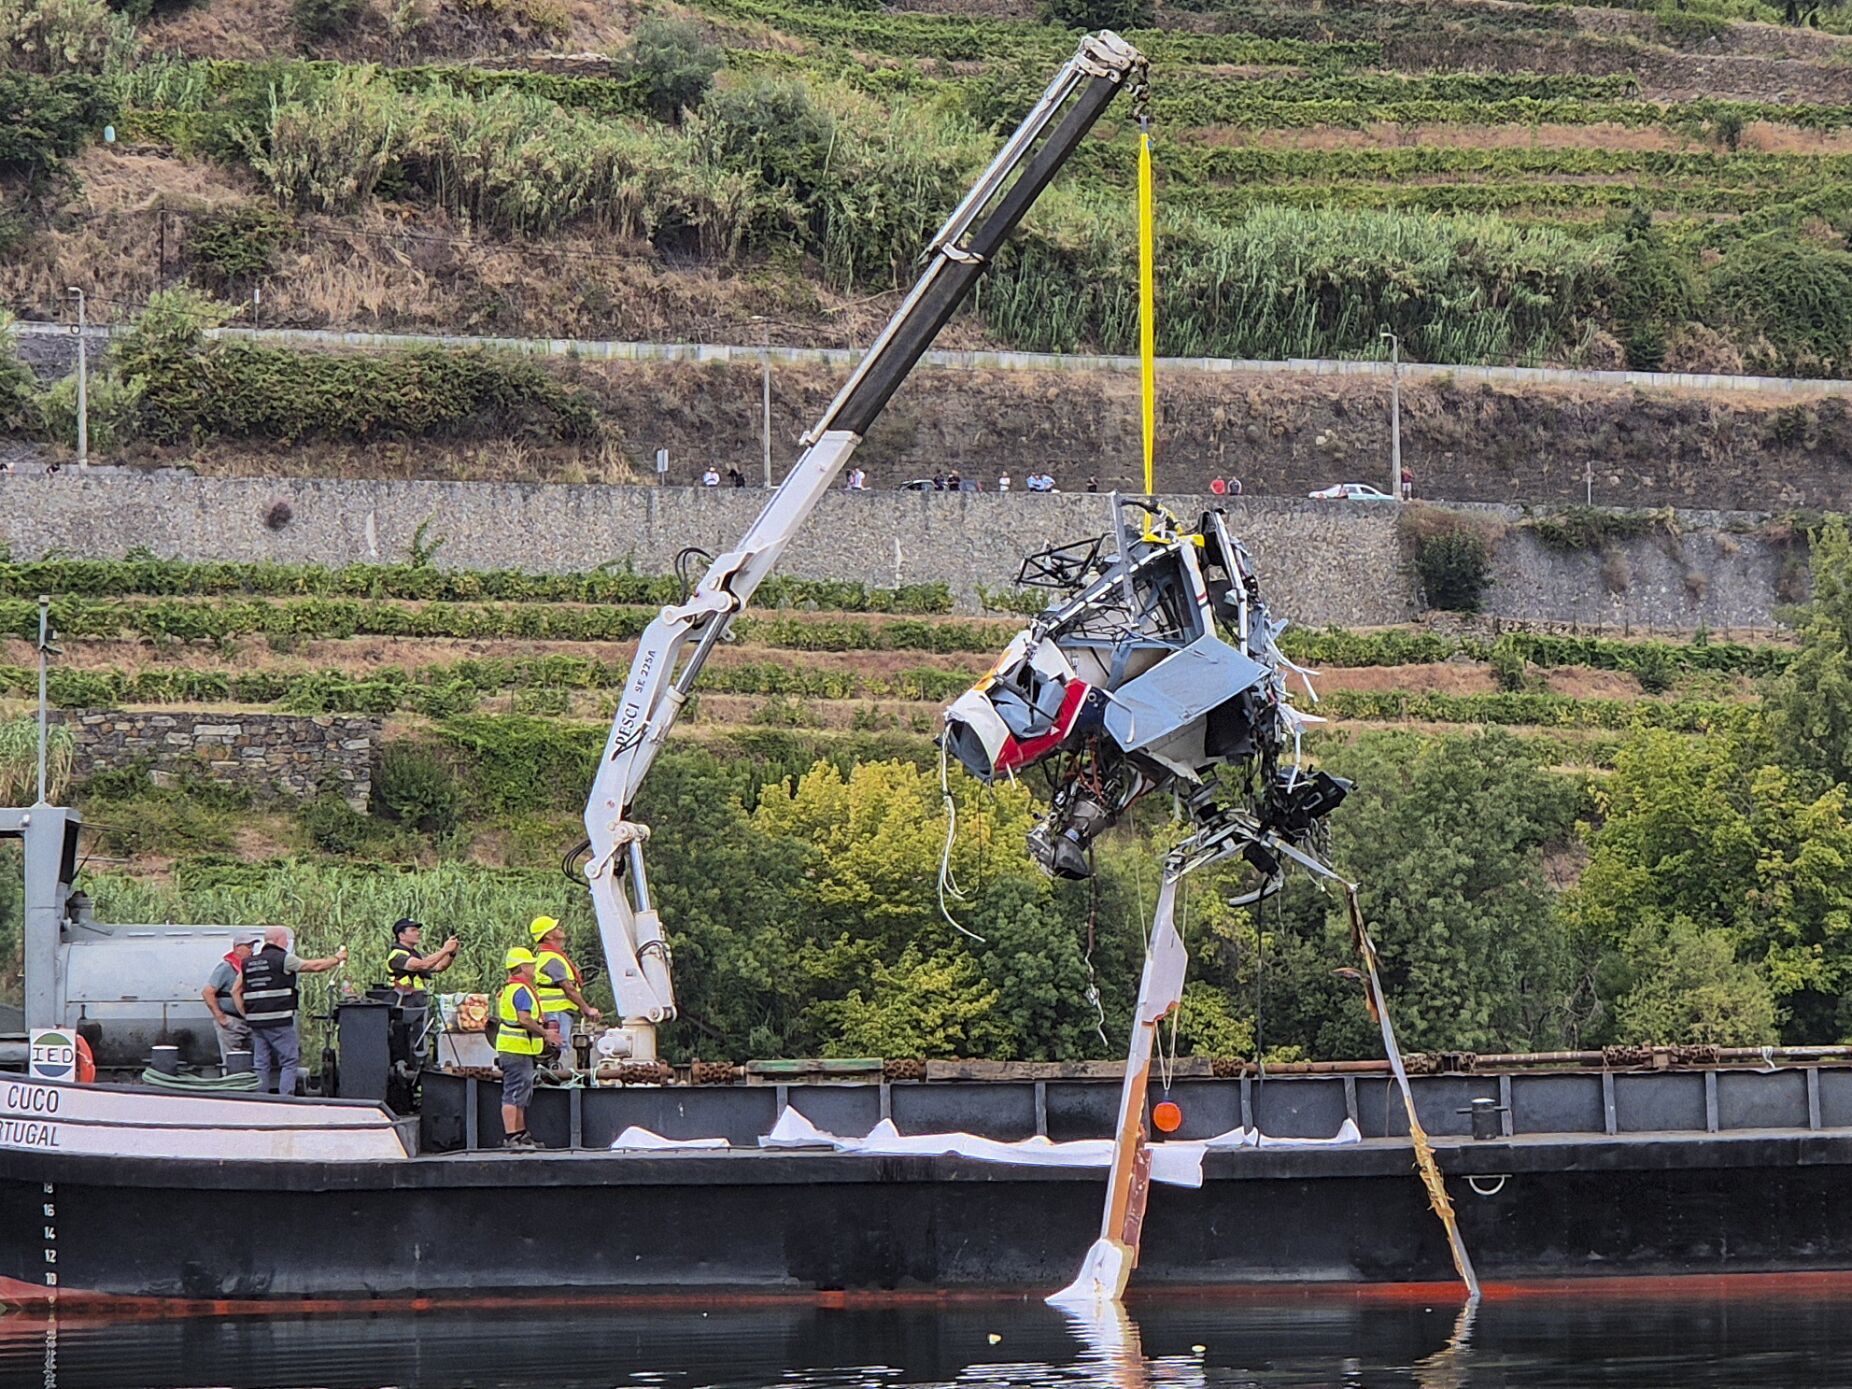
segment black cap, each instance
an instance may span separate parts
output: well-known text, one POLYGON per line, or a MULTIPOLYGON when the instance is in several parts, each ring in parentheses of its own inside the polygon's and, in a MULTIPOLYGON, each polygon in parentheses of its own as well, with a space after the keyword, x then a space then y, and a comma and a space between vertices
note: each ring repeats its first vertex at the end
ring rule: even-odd
POLYGON ((407 917, 399 919, 394 925, 393 932, 395 939, 408 929, 421 927, 422 923, 407 917))

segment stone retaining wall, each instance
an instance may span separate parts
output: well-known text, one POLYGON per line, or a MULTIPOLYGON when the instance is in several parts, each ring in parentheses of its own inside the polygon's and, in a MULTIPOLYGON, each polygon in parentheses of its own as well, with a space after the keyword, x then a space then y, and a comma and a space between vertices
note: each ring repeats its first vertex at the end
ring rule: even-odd
MULTIPOLYGON (((185 475, 74 475, 0 485, 0 539, 19 560, 47 555, 118 556, 140 547, 163 557, 330 565, 407 562, 420 526, 440 568, 566 573, 625 563, 646 574, 666 574, 685 545, 720 554, 736 545, 766 502, 759 489, 192 477, 185 475), (275 530, 265 522, 277 502, 287 503, 290 519, 275 530)), ((1648 533, 1616 540, 1594 552, 1563 553, 1540 543, 1521 508, 1474 505, 1504 535, 1495 545, 1496 577, 1484 600, 1488 614, 1516 620, 1669 630, 1769 628, 1803 583, 1791 574, 1798 556, 1765 539, 1761 516, 1726 512, 1668 512, 1648 533)), ((1007 588, 1025 553, 1102 533, 1109 523, 1105 495, 900 492, 828 493, 777 566, 782 575, 883 585, 946 583, 964 610, 975 610, 980 590, 1007 588)), ((1406 559, 1395 505, 1249 496, 1224 499, 1233 529, 1257 560, 1272 610, 1300 625, 1385 625, 1407 621, 1423 607, 1418 582, 1406 559)), ((1167 497, 1176 514, 1192 520, 1213 497, 1167 497)))
POLYGON ((313 798, 332 792, 357 809, 365 809, 370 793, 374 747, 381 727, 377 719, 344 716, 98 711, 66 711, 55 717, 70 727, 76 739, 74 775, 79 781, 95 773, 144 767, 156 785, 172 785, 189 776, 209 779, 263 797, 313 798))

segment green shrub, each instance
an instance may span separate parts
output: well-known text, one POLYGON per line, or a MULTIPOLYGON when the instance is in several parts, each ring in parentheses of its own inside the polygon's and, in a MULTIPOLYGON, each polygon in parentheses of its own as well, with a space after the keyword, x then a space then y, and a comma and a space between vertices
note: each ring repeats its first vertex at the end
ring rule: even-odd
POLYGON ((1622 342, 1628 370, 1643 372, 1656 372, 1664 367, 1668 345, 1664 329, 1658 323, 1646 322, 1632 325, 1622 342))
POLYGON ((324 795, 311 803, 301 814, 302 824, 313 845, 322 852, 344 856, 361 855, 371 849, 379 838, 377 822, 355 810, 337 795, 324 795))
POLYGON ((1728 251, 1710 274, 1707 320, 1745 341, 1750 360, 1761 369, 1799 376, 1837 376, 1852 368, 1852 252, 1827 248, 1786 231, 1761 234, 1728 251))
POLYGON ((1498 688, 1506 692, 1519 692, 1526 688, 1528 681, 1528 668, 1522 649, 1517 643, 1502 638, 1494 643, 1488 655, 1488 661, 1498 688))
POLYGON ((0 309, 0 436, 23 436, 36 432, 40 422, 35 377, 16 354, 13 319, 10 314, 0 309))
POLYGON ((1677 669, 1670 649, 1660 644, 1643 644, 1640 654, 1632 666, 1632 671, 1647 694, 1659 694, 1670 690, 1676 679, 1677 669))
POLYGON ((127 62, 135 48, 133 26, 127 17, 115 13, 101 0, 0 0, 0 65, 48 74, 77 73, 96 75, 115 72, 127 62))
POLYGON ((31 182, 41 181, 59 170, 65 160, 98 135, 115 111, 112 85, 87 77, 64 75, 52 77, 0 68, 0 175, 20 176, 31 182))
MULTIPOLYGON (((42 592, 81 597, 203 595, 323 596, 464 603, 489 600, 519 604, 622 606, 658 607, 677 598, 682 588, 676 578, 609 569, 577 574, 531 574, 513 570, 481 571, 436 568, 424 563, 325 566, 159 559, 146 550, 121 559, 54 559, 14 562, 0 557, 0 596, 28 597, 42 592)), ((760 587, 754 601, 759 608, 804 608, 873 613, 943 614, 953 609, 949 586, 937 582, 883 590, 858 583, 773 576, 760 587)), ((855 644, 866 647, 888 632, 897 633, 895 645, 922 646, 914 637, 938 631, 977 643, 940 646, 946 650, 986 650, 1007 640, 1009 628, 997 623, 894 624, 877 632, 864 623, 857 630, 874 634, 855 644)), ((827 633, 829 621, 809 624, 827 633)))
POLYGON ((1045 22, 1069 28, 1093 31, 1109 29, 1123 33, 1131 30, 1154 28, 1156 23, 1156 0, 1038 0, 1037 15, 1045 22))
POLYGON ((365 0, 291 0, 291 21, 298 35, 306 41, 317 42, 341 37, 353 31, 365 11, 365 0))
POLYGON ((1486 542, 1477 534, 1461 529, 1430 536, 1419 541, 1416 552, 1415 566, 1430 605, 1445 611, 1478 612, 1485 588, 1490 581, 1491 559, 1486 542))
POLYGON ((391 742, 382 751, 372 784, 372 799, 380 815, 434 835, 448 834, 458 826, 460 795, 456 776, 449 762, 428 747, 410 742, 391 742))
POLYGON ((1572 505, 1525 520, 1522 525, 1548 547, 1565 551, 1595 552, 1605 550, 1616 542, 1647 534, 1666 521, 1663 513, 1629 512, 1582 505, 1572 505))
MULTIPOLYGON (((87 435, 89 448, 104 453, 130 440, 136 432, 138 417, 139 385, 107 372, 90 374, 87 384, 87 435)), ((68 445, 75 444, 77 425, 77 399, 75 374, 62 379, 37 397, 36 433, 47 440, 68 445)))
POLYGON ((207 298, 181 290, 151 295, 149 307, 116 348, 117 370, 134 390, 138 425, 150 438, 165 441, 219 437, 262 438, 288 443, 304 438, 457 437, 510 435, 584 441, 598 438, 602 427, 588 396, 559 384, 534 360, 477 349, 462 351, 422 348, 375 354, 328 354, 203 340, 201 330, 224 312, 207 298))
POLYGON ((254 202, 245 206, 204 211, 188 221, 186 248, 193 269, 205 288, 217 292, 231 291, 273 270, 276 255, 290 239, 290 228, 271 205, 254 202))
POLYGON ((699 108, 724 60, 723 51, 706 41, 701 27, 691 21, 654 16, 645 17, 618 59, 621 78, 635 85, 650 112, 663 121, 679 122, 684 112, 699 108))

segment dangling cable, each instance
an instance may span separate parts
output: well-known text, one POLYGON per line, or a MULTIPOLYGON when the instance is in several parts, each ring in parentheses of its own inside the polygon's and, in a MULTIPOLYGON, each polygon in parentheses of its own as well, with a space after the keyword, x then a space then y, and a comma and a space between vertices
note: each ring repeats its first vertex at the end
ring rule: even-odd
POLYGON ((951 857, 956 834, 957 816, 955 800, 949 788, 949 750, 943 738, 940 743, 940 775, 943 805, 946 813, 947 825, 938 878, 938 903, 942 916, 957 932, 978 943, 987 943, 984 938, 960 924, 952 915, 947 904, 948 893, 955 901, 966 901, 966 895, 958 886, 951 867, 951 857))
MULTIPOLYGON (((1252 914, 1256 936, 1254 1062, 1259 1080, 1264 1085, 1265 1073, 1263 1038, 1265 948, 1264 920, 1264 904, 1256 903, 1252 914)), ((1283 906, 1276 895, 1276 919, 1283 924, 1283 906)))
POLYGON ((1111 1044, 1104 1031, 1104 1015, 1102 999, 1097 983, 1093 961, 1093 952, 1096 938, 1099 898, 1099 881, 1094 869, 1093 845, 1089 843, 1087 852, 1088 858, 1090 898, 1085 954, 1088 982, 1084 997, 1093 1006, 1096 1016, 1095 1028, 1103 1047, 1110 1053, 1111 1044))

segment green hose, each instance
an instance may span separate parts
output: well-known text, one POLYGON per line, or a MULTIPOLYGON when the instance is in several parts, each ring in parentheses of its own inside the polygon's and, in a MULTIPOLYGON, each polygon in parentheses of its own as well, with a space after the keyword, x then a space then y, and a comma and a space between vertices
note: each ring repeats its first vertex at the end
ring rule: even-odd
POLYGON ((186 1075, 168 1075, 148 1066, 141 1074, 141 1082, 156 1088, 180 1092, 194 1093, 255 1092, 258 1088, 258 1078, 253 1070, 210 1078, 186 1075))

